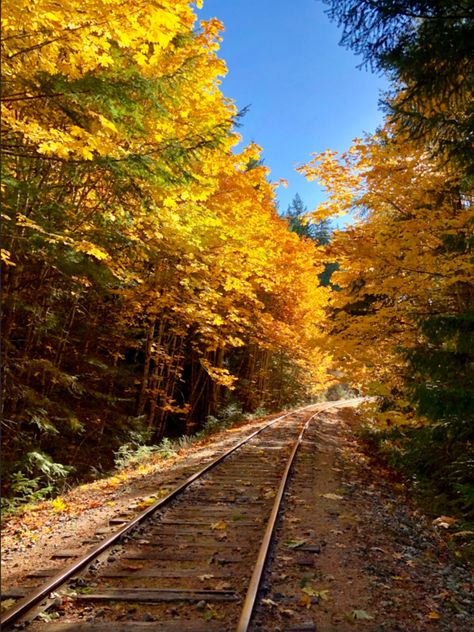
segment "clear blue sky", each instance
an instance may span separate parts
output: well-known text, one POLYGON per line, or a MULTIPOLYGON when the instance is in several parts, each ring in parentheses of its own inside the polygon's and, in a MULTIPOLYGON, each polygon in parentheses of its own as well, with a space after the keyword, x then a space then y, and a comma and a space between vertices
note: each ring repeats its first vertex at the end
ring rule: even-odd
POLYGON ((312 152, 319 152, 329 148, 336 150, 345 150, 354 138, 365 132, 373 132, 382 121, 383 115, 378 106, 381 90, 387 88, 383 78, 357 68, 361 60, 350 51, 338 45, 340 32, 324 13, 325 5, 319 0, 204 0, 204 8, 198 13, 201 19, 216 17, 222 21, 225 27, 220 55, 226 62, 229 72, 222 85, 224 95, 234 100, 239 110, 250 104, 250 110, 242 121, 243 127, 239 130, 245 143, 254 141, 262 147, 265 164, 271 169, 271 180, 286 178, 289 184, 288 189, 278 188, 280 212, 284 212, 297 191, 311 211, 324 197, 316 183, 309 183, 294 170, 296 166, 308 161, 312 152))

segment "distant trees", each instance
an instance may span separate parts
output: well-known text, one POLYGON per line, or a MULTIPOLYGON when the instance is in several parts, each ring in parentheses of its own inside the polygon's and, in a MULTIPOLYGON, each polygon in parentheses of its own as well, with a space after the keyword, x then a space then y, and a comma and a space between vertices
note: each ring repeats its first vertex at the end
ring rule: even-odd
POLYGON ((310 239, 320 245, 326 245, 330 242, 331 228, 331 221, 328 219, 324 219, 317 222, 314 222, 307 208, 304 204, 299 194, 296 193, 290 205, 288 205, 285 217, 288 223, 289 229, 297 234, 301 237, 305 237, 310 239))
MULTIPOLYGON (((319 246, 328 246, 331 240, 332 228, 330 219, 325 218, 315 222, 307 208, 298 193, 296 193, 284 216, 288 223, 289 229, 300 237, 309 239, 319 246)), ((338 269, 338 264, 330 260, 326 252, 322 255, 324 262, 324 269, 318 276, 320 284, 326 287, 330 286, 334 288, 331 284, 331 278, 334 271, 338 269)))

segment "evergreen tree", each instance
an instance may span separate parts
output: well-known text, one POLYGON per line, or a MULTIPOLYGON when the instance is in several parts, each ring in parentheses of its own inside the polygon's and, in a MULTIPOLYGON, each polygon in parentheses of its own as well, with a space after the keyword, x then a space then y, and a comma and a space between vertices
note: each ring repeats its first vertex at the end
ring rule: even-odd
POLYGON ((297 234, 301 237, 305 237, 310 239, 319 245, 326 245, 330 242, 331 228, 331 223, 329 219, 325 219, 315 223, 311 221, 308 210, 298 193, 296 193, 290 205, 288 206, 286 216, 288 223, 289 229, 297 234))
MULTIPOLYGON (((289 229, 297 234, 301 237, 307 238, 313 241, 318 245, 325 246, 329 244, 331 239, 331 221, 328 219, 323 219, 316 223, 311 222, 308 217, 308 211, 301 198, 297 192, 288 208, 286 216, 288 223, 289 229)), ((331 275, 340 268, 336 262, 325 262, 323 271, 317 276, 321 285, 326 287, 331 286, 333 290, 338 287, 331 284, 331 275)))
POLYGON ((368 0, 322 0, 329 5, 328 14, 343 27, 342 43, 361 55, 371 67, 386 72, 393 81, 395 89, 387 104, 392 117, 411 138, 423 139, 438 156, 449 159, 469 177, 474 176, 474 116, 473 99, 474 77, 474 6, 471 0, 382 0, 375 2, 368 0))

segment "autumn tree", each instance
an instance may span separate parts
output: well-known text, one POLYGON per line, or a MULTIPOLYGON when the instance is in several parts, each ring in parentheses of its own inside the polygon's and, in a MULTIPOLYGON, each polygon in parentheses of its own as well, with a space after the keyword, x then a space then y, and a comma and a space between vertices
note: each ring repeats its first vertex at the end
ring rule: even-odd
MULTIPOLYGON (((462 1, 436 2, 404 0, 385 0, 376 3, 365 0, 324 0, 329 6, 329 14, 343 29, 342 42, 359 54, 373 68, 386 73, 392 84, 391 92, 385 98, 390 132, 378 141, 385 152, 398 151, 403 161, 400 171, 403 181, 392 169, 386 174, 388 187, 372 176, 382 169, 372 150, 360 145, 344 158, 345 167, 332 169, 332 204, 345 207, 343 179, 351 192, 348 197, 357 209, 367 202, 368 221, 360 229, 348 231, 354 240, 351 267, 358 256, 366 261, 366 270, 346 286, 353 298, 342 310, 355 316, 360 335, 358 345, 367 379, 377 369, 377 382, 385 394, 387 419, 394 415, 394 399, 405 403, 400 407, 432 422, 412 431, 413 442, 408 444, 413 455, 414 471, 433 478, 433 465, 439 466, 438 483, 449 487, 454 498, 461 488, 466 504, 470 493, 460 480, 467 474, 473 423, 472 356, 467 349, 472 347, 473 298, 472 241, 472 195, 474 118, 472 108, 474 67, 473 63, 474 17, 472 3, 462 1), (400 286, 398 299, 385 290, 386 284, 370 282, 377 274, 375 260, 393 284, 395 277, 375 255, 383 249, 373 231, 377 216, 387 222, 384 209, 389 200, 398 219, 396 224, 388 223, 394 234, 385 233, 387 257, 394 243, 398 249, 397 261, 401 262, 412 251, 411 272, 425 292, 425 299, 400 286), (363 348, 368 337, 379 342, 396 369, 392 375, 363 348), (407 301, 411 301, 411 316, 397 323, 393 316, 407 301), (366 197, 372 182, 377 182, 376 190, 384 194, 377 203, 366 197), (404 221, 407 207, 402 185, 416 204, 407 217, 413 224, 404 221), (370 321, 384 332, 384 344, 379 340, 380 332, 368 334, 366 326, 370 321), (412 191, 413 182, 419 182, 419 195, 412 191), (406 228, 402 240, 397 237, 400 226, 406 228), (361 151, 369 157, 369 163, 363 163, 361 151), (427 255, 434 259, 427 267, 427 255)), ((398 165, 398 160, 387 152, 387 165, 398 165)), ((408 270, 397 272, 406 284, 408 270)))
POLYGON ((10 2, 2 20, 2 57, 3 297, 3 453, 4 481, 14 493, 26 478, 42 485, 51 473, 68 472, 54 460, 77 465, 83 474, 90 466, 85 456, 89 450, 99 455, 93 466, 107 467, 118 445, 132 435, 142 441, 158 441, 167 433, 194 432, 234 393, 248 399, 249 407, 284 404, 272 369, 278 357, 285 357, 284 371, 293 377, 294 392, 306 397, 317 380, 323 389, 325 360, 318 343, 319 322, 326 296, 313 282, 320 262, 314 250, 301 242, 277 215, 274 189, 255 145, 234 152, 236 108, 219 90, 226 64, 217 57, 221 26, 217 19, 199 23, 188 1, 95 3, 73 0, 57 5, 41 0, 34 4, 10 2), (294 260, 298 276, 287 275, 294 260), (250 402, 249 392, 257 393, 256 402, 250 402))
POLYGON ((438 483, 456 497, 456 485, 465 485, 468 474, 465 464, 471 449, 474 405, 472 339, 472 315, 474 306, 472 250, 473 224, 473 195, 461 191, 459 177, 435 163, 428 152, 402 139, 389 127, 377 136, 356 142, 343 156, 329 151, 314 158, 303 170, 310 179, 315 178, 324 183, 331 195, 319 208, 320 217, 353 211, 359 216, 356 224, 335 234, 331 247, 342 269, 335 275, 342 291, 333 294, 330 339, 334 355, 339 361, 338 368, 365 392, 381 398, 382 406, 376 416, 379 428, 410 434, 414 439, 411 466, 424 476, 433 476, 432 468, 436 460, 439 468, 438 483))

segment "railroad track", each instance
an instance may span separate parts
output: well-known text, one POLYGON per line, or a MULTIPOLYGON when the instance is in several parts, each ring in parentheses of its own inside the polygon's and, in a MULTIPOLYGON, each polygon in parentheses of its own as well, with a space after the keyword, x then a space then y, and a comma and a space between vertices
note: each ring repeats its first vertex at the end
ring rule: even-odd
POLYGON ((45 603, 59 605, 60 616, 53 622, 33 621, 30 629, 45 632, 136 632, 153 631, 174 632, 245 632, 251 629, 250 624, 259 593, 285 488, 303 436, 310 423, 322 412, 342 404, 335 402, 306 407, 280 416, 250 435, 129 521, 82 556, 73 550, 60 553, 62 557, 74 560, 63 570, 40 571, 31 574, 48 579, 35 587, 1 617, 2 629, 7 629, 15 623, 30 620, 45 603))

